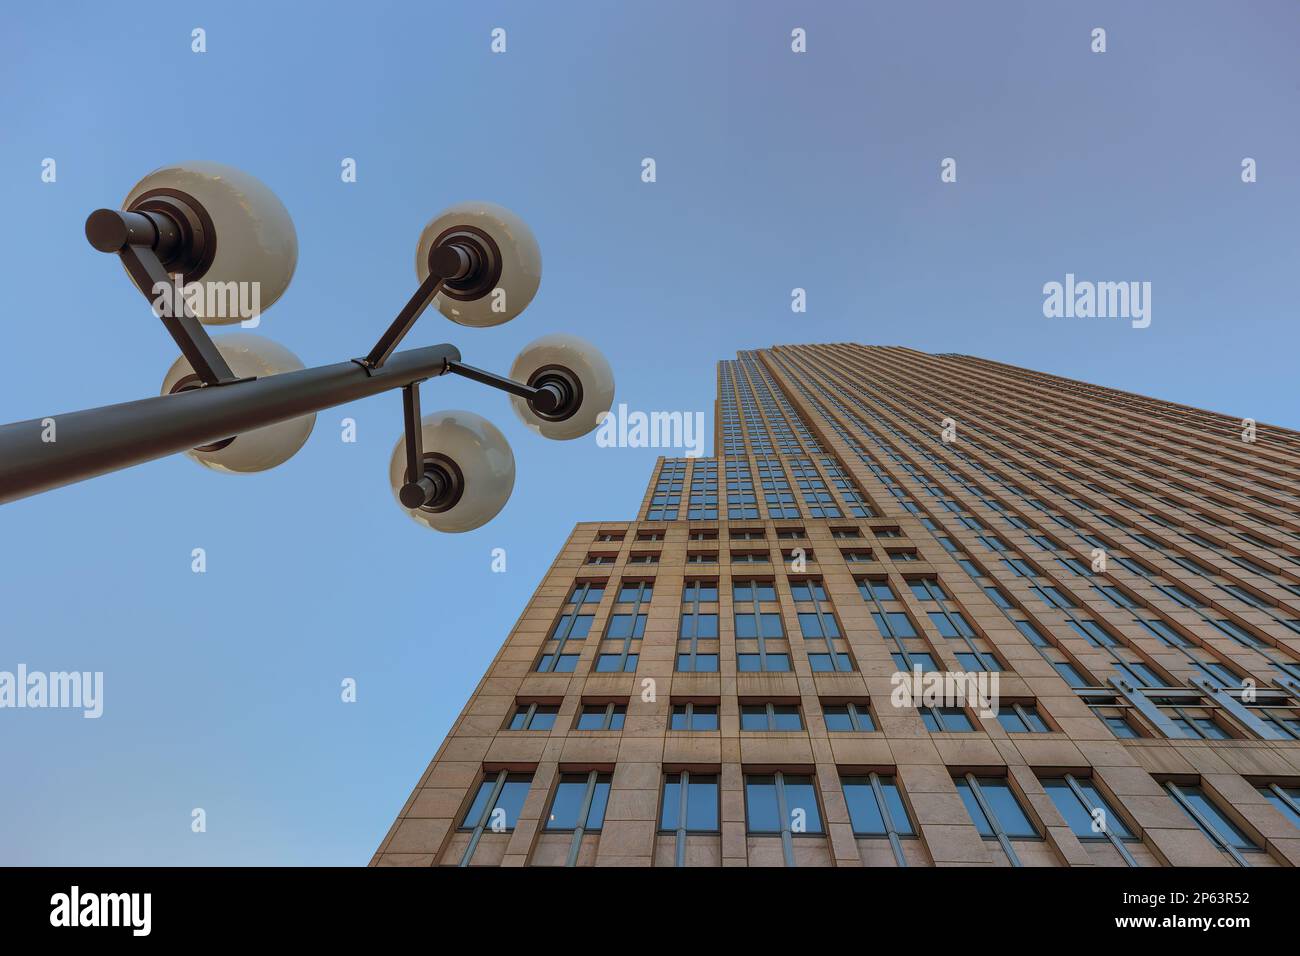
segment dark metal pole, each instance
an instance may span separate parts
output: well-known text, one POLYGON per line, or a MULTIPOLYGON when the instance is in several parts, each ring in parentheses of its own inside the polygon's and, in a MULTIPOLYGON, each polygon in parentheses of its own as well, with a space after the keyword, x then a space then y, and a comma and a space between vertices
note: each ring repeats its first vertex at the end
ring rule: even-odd
POLYGON ((34 419, 0 426, 0 503, 13 500, 165 456, 443 374, 461 356, 455 345, 443 344, 396 353, 377 370, 353 361, 197 389, 121 404, 34 419))

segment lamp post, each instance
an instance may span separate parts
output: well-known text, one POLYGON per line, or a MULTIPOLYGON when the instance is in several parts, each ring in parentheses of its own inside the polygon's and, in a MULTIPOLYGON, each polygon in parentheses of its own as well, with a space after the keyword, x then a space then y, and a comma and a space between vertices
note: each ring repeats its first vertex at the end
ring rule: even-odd
POLYGON ((501 511, 514 485, 514 458, 504 437, 489 421, 466 411, 421 415, 419 385, 451 373, 509 393, 518 417, 544 437, 567 439, 589 433, 613 402, 614 381, 608 362, 590 343, 568 335, 548 335, 524 347, 507 378, 464 364, 459 350, 451 343, 397 352, 400 343, 431 303, 455 323, 482 329, 511 320, 529 304, 540 282, 540 253, 528 226, 507 210, 488 203, 461 203, 434 217, 422 232, 415 263, 420 285, 366 356, 308 369, 290 351, 262 337, 241 331, 211 338, 204 327, 247 319, 239 309, 251 299, 267 309, 286 289, 296 266, 297 240, 289 214, 264 184, 239 170, 211 163, 188 163, 156 170, 130 191, 122 209, 97 209, 86 219, 86 238, 96 250, 116 254, 181 350, 158 397, 0 425, 0 504, 178 452, 220 471, 263 471, 292 457, 311 433, 315 412, 395 388, 403 391, 403 431, 390 464, 390 480, 399 503, 415 520, 440 531, 464 531, 479 527, 501 511))

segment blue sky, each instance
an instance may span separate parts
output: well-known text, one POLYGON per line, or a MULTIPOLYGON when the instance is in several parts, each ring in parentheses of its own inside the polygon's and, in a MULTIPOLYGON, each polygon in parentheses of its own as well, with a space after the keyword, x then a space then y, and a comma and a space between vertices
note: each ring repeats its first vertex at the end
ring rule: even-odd
MULTIPOLYGON (((641 410, 712 410, 716 360, 780 342, 854 341, 978 355, 1295 429, 1300 185, 1300 6, 1293 3, 734 3, 663 0, 652 3, 319 4, 299 10, 262 3, 14 6, 0 35, 0 194, 13 222, 5 260, 10 305, 1 326, 0 422, 154 395, 176 351, 118 265, 84 243, 82 221, 159 165, 201 157, 242 167, 273 187, 295 218, 301 251, 295 281, 259 329, 316 365, 364 354, 414 288, 413 251, 422 224, 447 204, 478 197, 509 205, 534 227, 545 259, 541 291, 525 315, 501 328, 472 331, 426 315, 407 343, 456 342, 468 362, 503 372, 526 341, 556 330, 586 336, 610 356, 621 401, 641 410), (1152 282, 1152 324, 1043 317, 1042 285, 1065 278, 1152 282), (790 52, 791 28, 808 30, 808 53, 790 52), (942 158, 957 159, 957 183, 939 183, 942 158), (1108 52, 1090 53, 1089 32, 1106 28, 1108 52), (1241 183, 1242 158, 1258 161, 1258 183, 1241 183), (342 158, 357 159, 358 182, 340 182, 342 158), (807 289, 808 312, 790 312, 792 288, 807 289), (507 30, 507 53, 490 53, 492 28, 507 30), (208 53, 190 52, 192 28, 206 29, 208 53), (43 158, 57 160, 58 182, 41 183, 43 158), (657 183, 641 182, 642 158, 656 159, 657 183)), ((0 710, 0 863, 359 864, 367 861, 575 521, 633 517, 656 452, 542 441, 515 421, 505 397, 459 379, 424 386, 424 409, 468 408, 490 417, 512 441, 519 472, 514 496, 498 519, 476 533, 438 537, 399 513, 387 487, 387 461, 402 424, 396 392, 321 414, 309 444, 281 469, 255 476, 219 476, 180 456, 0 507, 0 669, 104 671, 104 717, 90 721, 71 711, 0 710), (339 702, 342 678, 358 680, 358 703, 339 702), (208 573, 190 573, 192 548, 207 549, 208 573), (341 418, 357 419, 358 443, 340 441, 341 418), (190 832, 193 807, 207 811, 207 833, 190 832), (495 547, 507 549, 508 573, 490 571, 495 547)))

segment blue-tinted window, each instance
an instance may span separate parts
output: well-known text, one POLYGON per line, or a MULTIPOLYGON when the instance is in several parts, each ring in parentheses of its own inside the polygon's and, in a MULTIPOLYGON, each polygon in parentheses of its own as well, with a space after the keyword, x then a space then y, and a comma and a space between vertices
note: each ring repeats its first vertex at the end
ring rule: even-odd
MULTIPOLYGON (((977 778, 979 789, 993 816, 1004 833, 1010 838, 1039 836, 1004 778, 977 778)), ((991 822, 985 814, 966 780, 960 777, 954 781, 972 819, 982 836, 996 836, 991 822)))
POLYGON ((756 618, 752 613, 748 614, 738 613, 734 615, 736 638, 755 638, 759 636, 760 626, 763 637, 782 637, 784 633, 782 627, 780 614, 771 613, 763 613, 756 618))
POLYGON ((506 831, 513 830, 531 785, 532 775, 523 773, 508 774, 496 801, 490 809, 487 805, 498 779, 494 776, 483 780, 461 824, 462 829, 473 829, 481 824, 494 827, 493 815, 499 812, 498 819, 506 831))
POLYGON ((718 615, 714 613, 687 613, 682 616, 680 623, 680 637, 685 638, 697 637, 703 639, 716 639, 718 635, 718 615))
MULTIPOLYGON (((550 830, 572 830, 577 828, 583 804, 586 800, 589 780, 587 774, 562 774, 544 828, 550 830)), ((599 830, 602 826, 610 788, 611 774, 599 774, 595 783, 588 812, 582 826, 587 830, 599 830)))
POLYGON ((789 656, 784 653, 769 653, 765 654, 766 667, 761 666, 760 655, 746 653, 737 655, 738 670, 742 672, 757 672, 763 670, 770 672, 786 672, 790 670, 789 656))
POLYGON ((1014 620, 1013 623, 1030 642, 1036 646, 1040 647, 1044 647, 1048 646, 1048 642, 1031 622, 1020 620, 1014 620))
POLYGON ((1080 797, 1064 777, 1043 779, 1042 783, 1053 802, 1075 835, 1082 839, 1104 839, 1106 830, 1119 839, 1129 839, 1132 835, 1121 819, 1113 811, 1090 780, 1080 778, 1076 782, 1086 803, 1080 797))
POLYGON ((743 584, 737 583, 733 589, 733 600, 737 602, 768 601, 776 601, 776 596, 774 586, 771 582, 751 582, 743 584))
POLYGON ((575 654, 564 654, 558 655, 546 654, 539 660, 538 671, 543 672, 553 671, 559 673, 569 673, 575 671, 579 655, 575 654))
POLYGON ((613 653, 598 655, 595 668, 596 672, 604 673, 615 672, 632 672, 636 670, 639 655, 633 654, 624 655, 613 653))
MULTIPOLYGON (((885 835, 888 831, 875 790, 868 777, 846 777, 841 781, 855 836, 885 835)), ((912 835, 914 831, 894 779, 890 777, 881 777, 880 785, 895 832, 904 836, 912 835)))
POLYGON ((958 707, 921 708, 921 715, 926 728, 932 732, 972 732, 975 728, 964 710, 958 707))
MULTIPOLYGON (((719 829, 718 792, 718 776, 691 773, 688 779, 686 798, 687 802, 685 828, 689 832, 715 832, 719 829)), ((661 830, 677 830, 679 825, 681 802, 681 774, 668 774, 665 778, 660 825, 661 830)))
MULTIPOLYGON (((1178 789, 1183 797, 1213 829, 1219 838, 1238 850, 1258 850, 1259 846, 1219 810, 1216 804, 1210 800, 1199 786, 1179 786, 1178 789)), ((1197 820, 1197 826, 1202 826, 1197 820)))
POLYGON ((1288 820, 1295 828, 1300 829, 1300 803, 1300 786, 1280 786, 1276 788, 1281 790, 1289 797, 1290 803, 1285 800, 1270 786, 1262 786, 1258 788, 1260 794, 1267 798, 1288 820))
POLYGON ((611 616, 606 633, 606 638, 626 638, 630 637, 639 638, 643 637, 647 618, 647 614, 631 614, 617 613, 611 616))
POLYGON ((909 651, 906 658, 900 653, 892 653, 891 657, 898 671, 903 672, 912 672, 919 665, 923 673, 939 672, 940 668, 930 653, 909 651))

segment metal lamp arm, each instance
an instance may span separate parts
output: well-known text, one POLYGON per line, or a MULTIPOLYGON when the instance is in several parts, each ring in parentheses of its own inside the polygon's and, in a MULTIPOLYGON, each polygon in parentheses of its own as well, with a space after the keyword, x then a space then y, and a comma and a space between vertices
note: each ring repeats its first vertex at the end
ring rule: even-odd
POLYGON ((546 414, 555 412, 568 400, 560 383, 547 383, 539 387, 535 387, 470 366, 457 361, 450 361, 446 371, 526 399, 537 410, 546 414))
MULTIPOLYGON (((169 307, 156 312, 184 356, 205 385, 224 384, 238 380, 195 315, 190 310, 180 289, 173 285, 162 259, 182 241, 179 225, 167 215, 154 212, 132 212, 100 208, 86 220, 85 233, 92 246, 98 250, 117 254, 143 295, 153 304, 153 291, 160 285, 173 290, 169 307)), ((179 273, 178 286, 184 283, 184 275, 179 273)))

